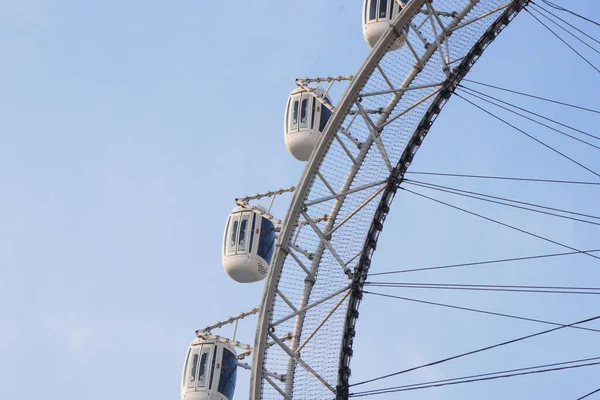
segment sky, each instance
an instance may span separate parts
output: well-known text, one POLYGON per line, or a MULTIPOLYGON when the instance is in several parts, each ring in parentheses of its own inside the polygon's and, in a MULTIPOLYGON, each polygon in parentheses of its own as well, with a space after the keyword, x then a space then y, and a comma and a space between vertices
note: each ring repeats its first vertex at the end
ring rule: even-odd
MULTIPOLYGON (((183 357, 196 329, 259 305, 263 284, 241 285, 229 279, 221 268, 220 249, 224 225, 236 197, 297 184, 305 165, 287 154, 282 138, 284 104, 298 77, 354 74, 369 53, 360 27, 361 2, 340 0, 292 2, 261 0, 253 2, 147 1, 0 0, 0 184, 0 397, 7 399, 34 399, 41 389, 47 399, 178 399, 183 357)), ((355 382, 545 329, 545 325, 480 316, 367 296, 361 307, 351 380, 355 382)), ((398 194, 373 261, 372 272, 563 251, 558 247, 403 193, 398 194)), ((455 98, 447 103, 410 170, 600 181, 595 177, 455 98)), ((597 108, 598 75, 524 13, 489 47, 469 78, 597 108)), ((598 333, 562 331, 548 337, 378 383, 379 387, 597 356, 598 333)), ((473 268, 397 277, 406 281, 591 286, 600 286, 597 260, 581 256, 507 265, 500 268, 473 268)), ((568 323, 596 315, 595 297, 408 291, 392 290, 388 293, 568 323)), ((408 393, 406 399, 577 398, 597 386, 598 368, 408 393)), ((598 215, 598 189, 440 179, 436 182, 598 215)), ((597 227, 434 194, 439 197, 579 248, 599 248, 597 227)), ((597 132, 598 116, 520 99, 521 104, 587 130, 597 132)), ((527 130, 538 134, 591 167, 600 170, 596 149, 587 149, 526 123, 527 130)), ((600 6, 596 1, 556 2, 598 19, 600 6)), ((241 324, 238 340, 252 344, 255 318, 241 324)), ((248 374, 240 371, 236 399, 247 398, 248 374)), ((275 211, 283 219, 289 197, 276 203, 275 211)), ((588 30, 600 37, 600 28, 588 30)))

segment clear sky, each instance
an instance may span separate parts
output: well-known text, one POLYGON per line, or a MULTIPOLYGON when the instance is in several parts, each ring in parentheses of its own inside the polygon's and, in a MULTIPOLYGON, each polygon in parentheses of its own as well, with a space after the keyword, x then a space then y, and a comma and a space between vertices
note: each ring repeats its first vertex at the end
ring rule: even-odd
MULTIPOLYGON (((282 130, 284 105, 297 77, 354 74, 368 53, 360 28, 360 1, 155 1, 0 0, 0 307, 0 397, 4 399, 93 400, 142 398, 148 400, 178 399, 184 353, 197 328, 258 305, 263 285, 241 285, 229 280, 220 267, 222 231, 235 197, 296 184, 304 166, 286 153, 282 130)), ((548 328, 544 325, 519 322, 367 297, 361 308, 352 379, 357 381, 548 328)), ((399 194, 379 244, 372 272, 563 251, 558 247, 405 194, 399 194)), ((600 180, 456 99, 451 100, 415 160, 412 170, 591 180, 600 180)), ((471 78, 597 108, 598 74, 541 29, 529 15, 523 15, 490 47, 474 69, 471 78)), ((546 338, 379 384, 386 386, 597 356, 600 336, 593 332, 560 332, 546 338)), ((396 280, 437 282, 599 286, 598 261, 583 256, 491 268, 405 275, 396 280)), ((596 297, 422 292, 392 289, 389 293, 569 323, 596 315, 596 297)), ((599 368, 471 385, 405 395, 407 399, 576 398, 598 387, 599 368)), ((435 195, 582 249, 600 248, 596 227, 435 195)), ((461 187, 599 215, 598 190, 482 182, 465 182, 461 187)), ((600 171, 597 153, 527 124, 523 126, 600 171)), ((596 133, 600 118, 532 102, 521 103, 596 133)), ((559 1, 597 19, 600 6, 596 0, 559 1)), ((253 318, 240 328, 240 340, 252 344, 253 318)), ((236 399, 247 398, 247 373, 240 373, 236 399)), ((277 211, 282 218, 286 204, 278 203, 277 211)), ((600 29, 589 30, 599 38, 600 29)))

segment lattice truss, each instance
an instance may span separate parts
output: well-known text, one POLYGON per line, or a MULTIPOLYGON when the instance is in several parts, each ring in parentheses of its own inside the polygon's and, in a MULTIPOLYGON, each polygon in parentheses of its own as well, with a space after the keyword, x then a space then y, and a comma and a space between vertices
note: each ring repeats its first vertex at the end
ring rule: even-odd
POLYGON ((356 273, 366 270, 384 219, 398 184, 437 114, 456 86, 484 49, 528 0, 475 0, 413 0, 392 23, 390 29, 350 83, 347 91, 332 117, 295 193, 289 212, 282 226, 279 243, 271 266, 273 270, 266 284, 255 344, 251 398, 278 399, 330 399, 340 395, 339 391, 350 372, 348 366, 358 302, 349 300, 360 296, 356 273), (401 37, 406 43, 400 50, 388 50, 401 37), (281 339, 291 332, 291 341, 281 339))

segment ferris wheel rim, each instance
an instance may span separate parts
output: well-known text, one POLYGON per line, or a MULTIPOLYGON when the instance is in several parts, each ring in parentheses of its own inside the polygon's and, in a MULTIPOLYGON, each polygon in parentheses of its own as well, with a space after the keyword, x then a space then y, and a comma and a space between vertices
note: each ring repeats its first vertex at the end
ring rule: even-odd
MULTIPOLYGON (((396 29, 407 24, 422 7, 426 4, 428 0, 414 0, 407 5, 402 13, 396 17, 396 22, 385 34, 362 65, 333 115, 309 160, 293 198, 290 208, 283 223, 272 265, 264 288, 261 312, 257 325, 251 378, 250 399, 261 399, 263 379, 268 380, 263 374, 265 344, 269 336, 269 324, 271 320, 275 296, 288 251, 285 247, 290 238, 294 227, 302 212, 302 207, 320 166, 326 155, 337 131, 363 87, 378 63, 385 55, 396 29)), ((447 76, 428 111, 415 130, 398 163, 390 173, 379 205, 368 230, 380 229, 387 214, 397 188, 420 143, 429 130, 443 106, 450 97, 454 88, 467 73, 486 47, 494 40, 499 32, 510 23, 520 10, 528 4, 530 0, 513 0, 508 2, 504 10, 469 51, 469 57, 465 57, 460 63, 460 67, 466 67, 464 74, 447 76), (429 112, 437 108, 437 113, 429 112), (490 31, 495 34, 489 36, 490 31), (477 49, 480 53, 473 52, 477 49)), ((349 336, 358 318, 358 308, 362 294, 360 280, 365 281, 377 238, 373 240, 367 235, 357 268, 352 276, 352 283, 349 287, 349 297, 343 336, 339 351, 338 374, 338 384, 335 391, 337 398, 347 398, 349 367, 354 334, 349 336), (349 346, 346 341, 351 336, 349 346)), ((347 175, 351 180, 362 166, 362 160, 356 167, 356 173, 347 175)), ((290 381, 293 387, 293 373, 290 381)))
MULTIPOLYGON (((419 124, 397 165, 390 176, 388 185, 378 207, 370 227, 369 232, 382 229, 398 187, 402 181, 416 151, 412 142, 420 136, 419 141, 423 140, 427 134, 446 103, 452 95, 455 89, 466 76, 487 47, 497 36, 519 13, 527 4, 529 0, 516 1, 490 26, 486 32, 472 48, 457 69, 461 74, 450 76, 444 84, 444 89, 440 92, 419 124)), ((352 346, 346 346, 346 341, 355 333, 354 328, 355 324, 358 319, 358 311, 362 297, 363 287, 368 275, 372 254, 368 252, 370 246, 375 246, 377 241, 370 243, 368 234, 356 271, 348 305, 340 354, 337 393, 337 399, 347 399, 349 386, 349 368, 352 346)))

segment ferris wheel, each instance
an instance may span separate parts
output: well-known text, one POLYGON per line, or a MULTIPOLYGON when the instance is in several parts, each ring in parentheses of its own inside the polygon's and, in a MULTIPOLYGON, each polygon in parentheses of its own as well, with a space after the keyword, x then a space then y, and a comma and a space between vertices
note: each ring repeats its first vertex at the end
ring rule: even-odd
POLYGON ((514 18, 529 5, 530 0, 364 0, 362 20, 364 38, 372 50, 355 75, 298 79, 285 107, 284 142, 291 155, 308 163, 297 185, 238 199, 226 222, 221 251, 223 267, 230 277, 240 283, 265 281, 261 305, 236 316, 199 330, 187 353, 182 380, 182 400, 232 399, 238 366, 251 370, 250 399, 347 399, 350 395, 351 363, 361 300, 379 237, 395 196, 415 155, 444 106, 485 50, 514 18), (231 338, 216 335, 211 331, 235 323, 251 315, 258 315, 254 344, 243 344, 231 338), (272 214, 273 200, 287 194, 293 195, 285 218, 279 219, 272 214), (334 86, 346 84, 346 89, 340 101, 335 105, 330 94, 334 86), (270 199, 269 208, 257 203, 264 199, 270 199), (252 363, 242 363, 243 358, 252 356, 252 363))

